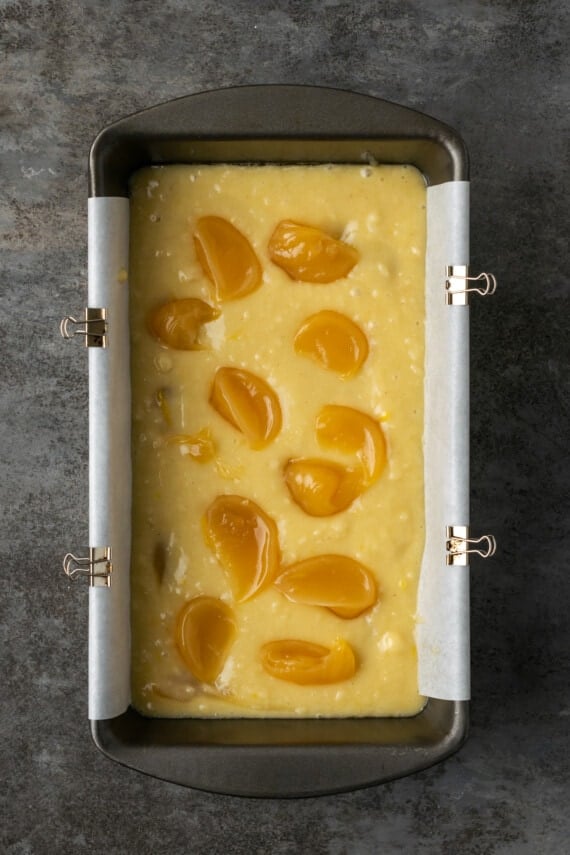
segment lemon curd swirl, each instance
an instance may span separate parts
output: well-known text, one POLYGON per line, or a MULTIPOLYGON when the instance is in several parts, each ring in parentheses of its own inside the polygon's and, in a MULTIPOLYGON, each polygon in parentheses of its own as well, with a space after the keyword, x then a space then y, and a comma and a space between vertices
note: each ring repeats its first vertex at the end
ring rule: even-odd
POLYGON ((133 489, 132 548, 132 693, 134 706, 147 716, 400 716, 416 714, 424 704, 417 687, 417 655, 414 635, 418 578, 424 542, 423 425, 425 213, 426 189, 421 174, 412 167, 359 165, 271 166, 212 165, 147 168, 134 175, 131 186, 130 318, 131 336, 133 489))

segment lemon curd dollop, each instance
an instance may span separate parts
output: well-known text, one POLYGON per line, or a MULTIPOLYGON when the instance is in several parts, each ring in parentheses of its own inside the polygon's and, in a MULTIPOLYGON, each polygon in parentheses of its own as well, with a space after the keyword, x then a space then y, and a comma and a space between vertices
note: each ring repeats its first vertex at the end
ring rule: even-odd
POLYGON ((306 514, 315 517, 330 517, 348 509, 363 491, 363 484, 358 472, 333 461, 320 458, 299 458, 288 460, 284 468, 284 479, 292 499, 306 514))
POLYGON ((216 319, 219 315, 219 311, 199 298, 189 297, 164 303, 151 310, 148 317, 148 327, 152 335, 165 347, 181 350, 197 350, 204 346, 200 341, 200 336, 203 326, 216 319))
POLYGON ((214 410, 227 422, 243 434, 252 447, 257 448, 263 447, 272 441, 280 431, 282 422, 281 406, 277 394, 264 379, 244 369, 222 366, 216 372, 213 379, 209 400, 214 410))
POLYGON ((275 580, 275 586, 292 602, 324 607, 340 617, 348 619, 357 617, 375 604, 378 596, 376 579, 371 570, 349 556, 336 554, 324 554, 303 560, 287 567, 275 580))
POLYGON ((387 451, 385 438, 380 424, 368 414, 352 407, 330 404, 324 406, 318 414, 315 427, 317 440, 321 448, 341 452, 346 455, 357 459, 362 469, 362 477, 363 485, 369 485, 378 479, 384 470, 387 460, 387 451))
POLYGON ((222 164, 145 167, 131 178, 129 284, 131 353, 132 489, 131 625, 133 706, 147 717, 298 717, 415 715, 425 702, 418 691, 415 636, 417 588, 424 543, 423 423, 426 190, 422 175, 412 167, 391 165, 248 165, 222 164))
POLYGON ((215 300, 220 303, 243 298, 260 287, 262 278, 261 266, 254 250, 246 236, 227 219, 217 216, 206 216, 198 219, 193 236, 196 255, 204 272, 213 285, 215 300))
POLYGON ((345 314, 329 310, 322 310, 306 319, 295 334, 294 345, 296 353, 311 359, 325 369, 333 371, 346 378, 353 376, 359 371, 369 353, 368 339, 360 327, 345 314))
POLYGON ((217 497, 207 509, 203 523, 205 541, 228 574, 235 601, 242 602, 248 600, 264 587, 272 582, 280 563, 280 553, 277 527, 273 519, 253 501, 238 495, 223 495, 217 497))
POLYGON ((320 228, 302 223, 287 220, 278 223, 271 236, 268 247, 271 261, 287 273, 290 278, 296 281, 314 284, 327 284, 347 276, 359 260, 359 252, 347 243, 334 237, 320 228))
POLYGON ((299 639, 284 639, 268 642, 262 648, 261 655, 263 667, 268 674, 281 680, 302 685, 309 686, 338 683, 349 679, 354 676, 357 665, 354 651, 344 639, 337 639, 330 648, 326 646, 299 639))
POLYGON ((177 618, 175 635, 177 649, 185 665, 193 676, 202 682, 211 683, 215 681, 224 666, 228 653, 236 633, 236 623, 232 608, 219 599, 205 596, 198 596, 185 604, 180 611, 177 618))

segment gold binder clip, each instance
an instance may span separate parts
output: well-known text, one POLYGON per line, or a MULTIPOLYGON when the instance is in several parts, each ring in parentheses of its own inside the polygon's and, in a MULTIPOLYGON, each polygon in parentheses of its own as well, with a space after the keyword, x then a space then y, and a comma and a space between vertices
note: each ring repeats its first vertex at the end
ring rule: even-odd
POLYGON ((87 307, 84 311, 84 318, 78 319, 71 316, 67 316, 60 322, 60 332, 62 337, 67 340, 76 337, 84 337, 84 342, 87 347, 96 347, 105 348, 107 345, 107 336, 108 328, 106 308, 97 308, 87 307))
POLYGON ((461 305, 465 306, 469 304, 469 294, 475 293, 481 296, 489 296, 495 293, 497 286, 496 277, 492 274, 484 272, 476 276, 469 276, 469 267, 464 265, 453 265, 446 267, 446 278, 445 282, 446 300, 446 305, 461 305), (483 283, 481 287, 468 285, 477 282, 483 283))
POLYGON ((485 535, 478 538, 470 538, 470 531, 468 526, 448 526, 446 529, 446 561, 447 565, 466 566, 469 562, 469 555, 475 554, 483 558, 488 558, 494 555, 496 551, 496 541, 493 535, 485 535))
POLYGON ((81 577, 87 578, 89 585, 93 587, 110 587, 112 570, 111 547, 90 547, 88 556, 78 557, 69 552, 65 555, 63 561, 63 569, 66 575, 73 581, 81 577))

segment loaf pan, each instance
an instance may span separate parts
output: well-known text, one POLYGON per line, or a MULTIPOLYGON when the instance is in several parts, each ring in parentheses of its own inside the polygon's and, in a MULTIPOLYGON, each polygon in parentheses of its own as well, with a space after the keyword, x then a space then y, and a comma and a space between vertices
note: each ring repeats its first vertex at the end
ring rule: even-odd
POLYGON ((90 549, 87 557, 65 556, 69 575, 87 574, 90 582, 89 633, 89 717, 93 740, 105 755, 134 769, 186 786, 230 794, 277 797, 308 796, 341 791, 398 778, 437 763, 458 749, 468 734, 469 638, 468 377, 469 346, 468 313, 468 161, 465 146, 455 130, 423 114, 382 100, 339 90, 305 86, 269 85, 222 89, 184 97, 122 119, 104 129, 93 143, 89 164, 89 303, 83 323, 67 317, 63 335, 81 334, 89 347, 90 397, 90 549), (423 612, 418 629, 420 691, 429 697, 423 711, 411 718, 284 719, 146 719, 130 706, 129 592, 131 475, 128 286, 129 178, 137 170, 148 165, 218 163, 346 163, 411 164, 420 170, 428 186, 426 288, 426 411, 424 431, 426 466, 426 545, 420 586, 423 612))

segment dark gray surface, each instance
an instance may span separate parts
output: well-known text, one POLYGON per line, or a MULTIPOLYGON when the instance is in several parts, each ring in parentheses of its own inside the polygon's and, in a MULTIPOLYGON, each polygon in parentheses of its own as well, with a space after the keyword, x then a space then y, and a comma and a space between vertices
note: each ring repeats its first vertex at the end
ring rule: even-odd
POLYGON ((2 660, 0 850, 9 853, 95 852, 108 853, 420 853, 514 855, 567 852, 570 717, 567 548, 569 496, 568 204, 568 17, 565 0, 474 2, 399 0, 392 2, 213 2, 0 2, 1 62, 0 197, 2 336, 2 574, 0 655, 2 660), (345 795, 298 801, 256 801, 201 794, 138 775, 107 761, 91 746, 86 719, 86 590, 68 583, 59 571, 62 553, 87 542, 87 490, 86 355, 57 337, 58 319, 85 304, 86 156, 92 137, 107 122, 154 102, 221 85, 261 82, 315 83, 353 89, 415 106, 459 128, 472 157, 472 264, 497 273, 501 289, 494 299, 475 303, 472 313, 472 521, 477 530, 495 532, 501 546, 495 560, 473 566, 473 693, 471 738, 459 754, 440 766, 401 781, 345 795))

